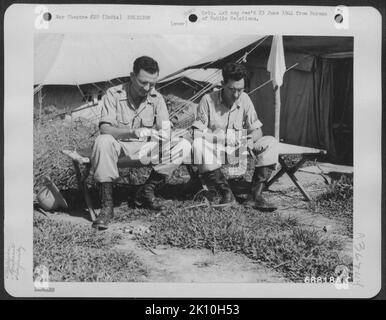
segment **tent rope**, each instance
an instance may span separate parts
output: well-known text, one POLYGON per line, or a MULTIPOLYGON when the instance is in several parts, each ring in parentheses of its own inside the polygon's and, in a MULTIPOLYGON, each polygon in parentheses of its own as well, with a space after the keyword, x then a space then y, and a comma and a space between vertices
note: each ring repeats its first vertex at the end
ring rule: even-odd
MULTIPOLYGON (((262 44, 269 36, 266 36, 262 39, 250 50, 244 53, 240 58, 236 60, 236 63, 241 63, 242 61, 246 61, 247 58, 249 54, 250 54, 262 44)), ((209 83, 189 99, 188 101, 194 102, 198 97, 212 89, 212 88, 216 86, 211 83, 209 83)), ((176 110, 173 111, 170 116, 174 116, 180 112, 184 109, 185 104, 180 105, 182 106, 177 106, 176 110)), ((214 77, 217 73, 221 72, 220 68, 219 70, 217 70, 211 75, 206 79, 207 81, 204 80, 204 82, 209 82, 208 80, 214 77)), ((219 61, 223 59, 224 58, 210 62, 209 65, 219 61)))
MULTIPOLYGON (((255 88, 248 93, 248 95, 252 94, 253 92, 258 90, 265 86, 267 84, 273 81, 271 80, 273 79, 270 79, 259 86, 255 88)), ((295 64, 285 70, 285 72, 286 72, 298 65, 300 63, 295 63, 295 64)))
POLYGON ((41 84, 37 85, 34 89, 34 94, 33 92, 34 95, 40 91, 43 87, 43 84, 41 84))
MULTIPOLYGON (((258 42, 251 50, 246 52, 241 58, 236 61, 238 63, 242 61, 252 52, 266 40, 269 36, 266 36, 258 42)), ((214 60, 206 64, 202 67, 199 69, 197 69, 189 75, 196 73, 201 69, 207 69, 208 67, 209 66, 215 63, 224 59, 225 58, 219 58, 221 59, 214 60)), ((176 82, 185 76, 181 76, 170 82, 157 89, 160 90, 176 82)), ((189 67, 181 71, 182 72, 189 69, 189 67)))
MULTIPOLYGON (((184 75, 182 76, 180 76, 175 79, 174 80, 170 82, 165 84, 166 85, 159 87, 161 88, 157 88, 157 90, 160 90, 178 81, 184 77, 185 77, 184 75)), ((209 68, 207 67, 215 62, 216 61, 212 61, 208 63, 201 68, 202 69, 204 69, 209 68)), ((200 69, 195 69, 192 73, 188 74, 191 75, 198 72, 200 69)), ((186 69, 181 72, 188 70, 186 69)))
POLYGON ((106 90, 103 89, 99 86, 94 83, 92 83, 93 86, 99 90, 105 93, 106 93, 106 90))
POLYGON ((81 89, 78 83, 76 83, 76 85, 82 96, 82 98, 85 98, 86 97, 82 90, 81 89))

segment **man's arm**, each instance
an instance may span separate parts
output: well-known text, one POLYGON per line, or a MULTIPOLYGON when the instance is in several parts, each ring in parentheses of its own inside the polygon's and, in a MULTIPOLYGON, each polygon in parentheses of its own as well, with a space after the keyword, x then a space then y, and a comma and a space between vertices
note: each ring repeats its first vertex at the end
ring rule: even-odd
POLYGON ((157 103, 155 109, 156 123, 155 123, 157 131, 158 130, 171 130, 171 122, 169 118, 169 114, 164 98, 160 95, 157 101, 157 103))
POLYGON ((101 134, 109 134, 118 140, 120 139, 141 138, 147 136, 153 136, 158 138, 156 131, 148 128, 139 128, 135 129, 129 128, 118 128, 117 123, 116 107, 117 99, 112 89, 109 89, 103 97, 102 100, 102 105, 100 123, 99 130, 101 134))
POLYGON ((213 134, 212 130, 208 128, 209 120, 208 116, 209 112, 209 104, 207 100, 207 95, 203 96, 198 106, 197 111, 197 115, 196 119, 192 125, 192 127, 194 130, 194 138, 202 138, 209 141, 213 141, 213 137, 217 135, 213 134))
POLYGON ((248 140, 250 140, 254 143, 258 141, 263 135, 262 130, 263 129, 259 128, 252 130, 247 130, 248 140))
POLYGON ((115 127, 108 123, 102 123, 99 129, 101 134, 109 134, 118 140, 121 139, 138 138, 138 130, 134 129, 120 128, 115 127))
POLYGON ((107 123, 102 123, 100 126, 100 133, 103 134, 108 134, 112 135, 115 139, 119 140, 120 139, 140 138, 149 137, 149 136, 157 140, 161 140, 163 141, 167 139, 158 131, 157 130, 145 127, 135 128, 137 129, 118 128, 111 125, 107 123))
POLYGON ((263 135, 262 129, 262 124, 258 118, 258 117, 253 104, 249 96, 245 95, 244 98, 245 103, 247 103, 246 112, 244 117, 245 127, 247 129, 248 141, 248 145, 253 146, 253 144, 259 140, 263 135))

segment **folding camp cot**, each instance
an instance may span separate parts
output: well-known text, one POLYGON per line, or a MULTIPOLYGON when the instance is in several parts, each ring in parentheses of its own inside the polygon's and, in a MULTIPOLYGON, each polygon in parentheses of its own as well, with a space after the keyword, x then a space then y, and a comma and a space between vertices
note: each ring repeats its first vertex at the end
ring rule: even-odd
POLYGON ((286 173, 292 181, 300 191, 307 201, 311 201, 311 198, 304 188, 300 183, 295 175, 295 174, 307 160, 316 160, 319 156, 328 154, 325 150, 307 147, 294 145, 283 143, 279 143, 279 155, 278 160, 282 168, 271 178, 267 184, 267 189, 284 174, 286 173), (294 164, 290 166, 286 163, 285 156, 288 155, 297 155, 301 156, 299 160, 294 164))
MULTIPOLYGON (((295 176, 295 174, 305 162, 305 161, 315 159, 319 156, 327 154, 325 150, 280 143, 279 146, 279 161, 281 168, 269 181, 267 184, 267 188, 280 178, 282 175, 286 173, 300 191, 307 201, 311 201, 311 198, 295 176), (286 163, 285 156, 288 155, 300 155, 301 157, 295 165, 290 166, 286 163)), ((69 157, 70 157, 73 163, 80 192, 83 196, 92 220, 93 222, 96 217, 86 180, 89 176, 91 167, 90 154, 91 156, 91 149, 86 149, 82 150, 76 151, 63 150, 62 152, 69 157)), ((118 168, 129 167, 138 167, 138 163, 130 161, 127 157, 123 157, 118 162, 118 168)), ((197 173, 193 170, 191 166, 187 165, 187 169, 191 177, 196 177, 197 173)))
MULTIPOLYGON (((78 187, 80 193, 83 197, 89 212, 92 221, 96 220, 96 215, 93 206, 90 194, 87 183, 87 178, 89 177, 91 168, 91 160, 90 160, 92 149, 83 149, 78 151, 62 150, 62 152, 69 157, 72 161, 74 166, 78 187)), ((144 166, 137 161, 132 160, 128 157, 123 157, 118 160, 118 168, 131 168, 142 167, 144 166)), ((190 176, 193 177, 197 175, 191 166, 187 165, 187 169, 190 176)))

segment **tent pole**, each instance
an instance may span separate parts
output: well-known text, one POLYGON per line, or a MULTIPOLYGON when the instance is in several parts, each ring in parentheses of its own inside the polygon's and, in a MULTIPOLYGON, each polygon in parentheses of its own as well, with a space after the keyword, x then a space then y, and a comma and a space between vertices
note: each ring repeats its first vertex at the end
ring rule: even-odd
POLYGON ((280 111, 281 107, 280 94, 280 87, 278 86, 276 86, 274 92, 275 90, 275 123, 274 128, 275 126, 275 131, 274 135, 276 139, 280 142, 280 111))
POLYGON ((41 124, 42 112, 42 107, 43 99, 42 92, 43 88, 42 86, 38 92, 38 96, 39 108, 39 128, 41 124))

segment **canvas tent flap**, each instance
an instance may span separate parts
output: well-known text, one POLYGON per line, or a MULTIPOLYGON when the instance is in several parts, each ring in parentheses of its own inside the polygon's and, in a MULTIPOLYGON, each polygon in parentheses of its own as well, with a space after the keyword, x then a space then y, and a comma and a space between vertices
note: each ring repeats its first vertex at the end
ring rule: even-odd
MULTIPOLYGON (((227 42, 221 46, 215 49, 212 53, 197 61, 192 64, 189 68, 196 68, 202 66, 202 67, 212 62, 214 62, 224 58, 246 48, 255 44, 266 36, 252 35, 245 35, 241 36, 231 36, 227 37, 227 42)), ((218 67, 213 63, 209 66, 214 67, 218 67)))
POLYGON ((185 48, 167 36, 147 35, 130 36, 123 34, 102 35, 88 34, 38 34, 35 38, 35 45, 34 64, 35 68, 34 79, 34 84, 51 84, 74 85, 107 81, 116 78, 128 76, 132 68, 133 61, 139 56, 147 55, 157 60, 160 67, 160 78, 176 71, 198 59, 199 55, 185 48))
POLYGON ((48 74, 54 63, 60 50, 60 48, 63 42, 64 34, 35 34, 34 45, 34 84, 42 84, 45 77, 48 74))
MULTIPOLYGON (((321 56, 331 58, 343 58, 352 57, 353 47, 352 37, 306 36, 283 36, 283 41, 286 64, 287 68, 297 63, 296 69, 304 71, 312 71, 315 56, 321 56)), ((198 68, 212 61, 211 68, 221 68, 225 61, 234 61, 248 51, 258 44, 258 47, 249 54, 247 58, 247 64, 253 56, 252 60, 258 63, 257 67, 262 67, 266 68, 268 57, 272 42, 272 36, 263 36, 259 35, 253 36, 249 35, 247 36, 235 37, 231 42, 223 47, 219 47, 216 51, 209 55, 192 64, 190 68, 198 68), (260 57, 261 61, 254 58, 260 57), (221 59, 224 61, 219 61, 221 59)))

